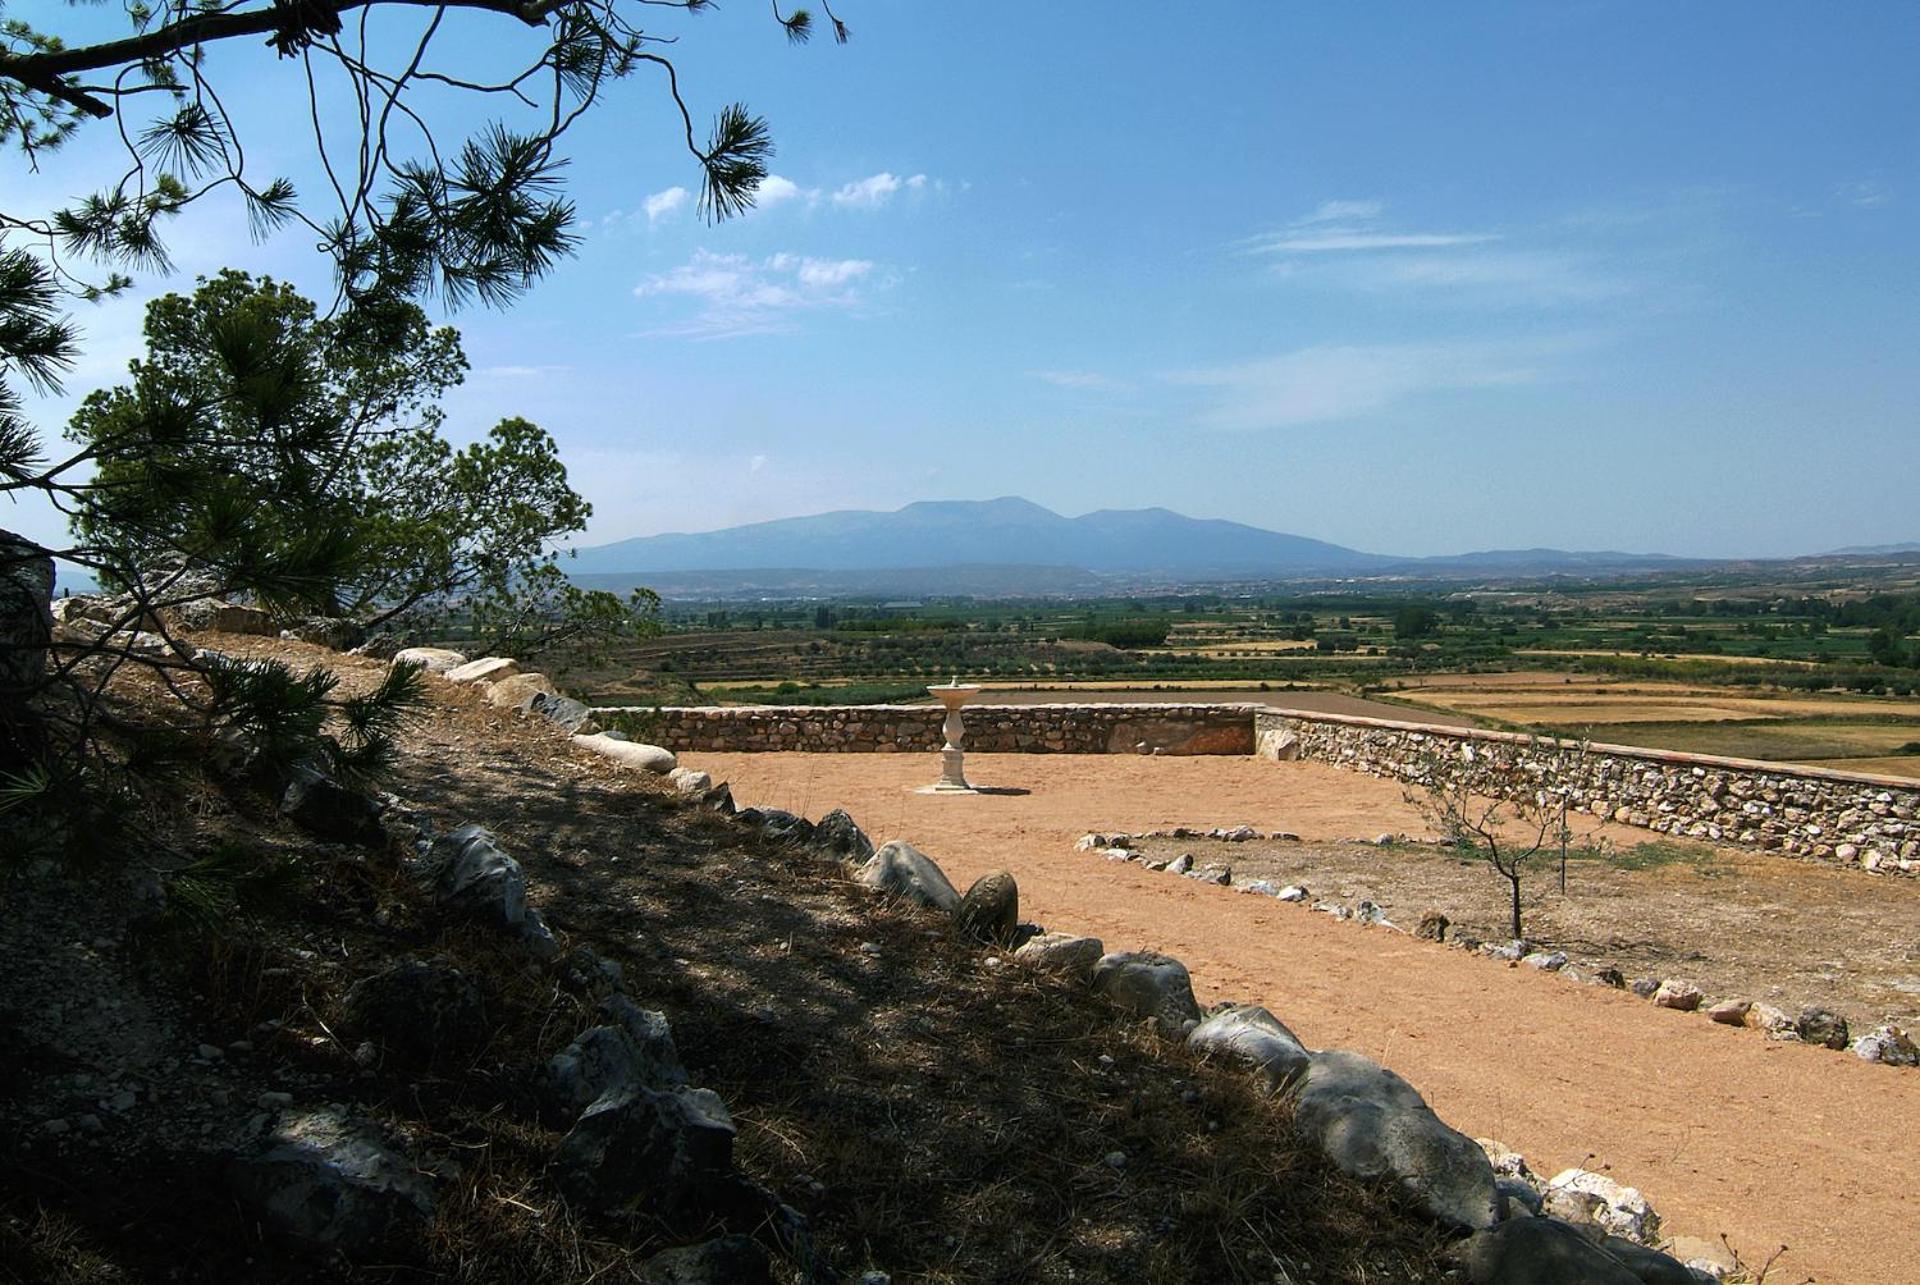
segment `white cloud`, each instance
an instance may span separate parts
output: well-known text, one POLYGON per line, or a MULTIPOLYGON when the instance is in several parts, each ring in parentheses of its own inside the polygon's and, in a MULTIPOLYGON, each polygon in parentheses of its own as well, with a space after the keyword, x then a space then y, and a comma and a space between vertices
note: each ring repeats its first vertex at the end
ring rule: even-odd
POLYGON ((643 204, 644 212, 649 223, 654 223, 681 210, 689 203, 691 195, 688 189, 677 185, 647 196, 643 204))
POLYGON ((835 205, 854 208, 877 208, 884 205, 903 189, 918 191, 923 189, 930 183, 925 173, 903 178, 888 172, 882 172, 872 176, 845 184, 834 192, 831 198, 835 205))
POLYGON ((1322 345, 1232 366, 1181 372, 1170 377, 1174 382, 1207 390, 1212 395, 1204 416, 1217 427, 1244 432, 1360 418, 1422 394, 1521 385, 1542 379, 1541 359, 1549 353, 1544 346, 1483 343, 1431 343, 1387 345, 1322 345))
POLYGON ((1293 226, 1299 227, 1331 222, 1367 222, 1378 218, 1385 210, 1385 203, 1377 200, 1329 200, 1323 202, 1315 211, 1294 221, 1293 226))
POLYGON ((818 189, 804 189, 792 180, 780 175, 769 175, 758 187, 755 198, 756 208, 770 208, 788 201, 799 199, 811 203, 819 198, 818 189))
POLYGON ((769 457, 763 453, 756 453, 748 459, 748 470, 750 474, 757 474, 763 471, 769 461, 769 457))
POLYGON ((1423 233, 1384 233, 1356 229, 1303 234, 1278 234, 1255 241, 1256 250, 1277 253, 1311 253, 1418 248, 1434 248, 1486 243, 1500 238, 1490 234, 1423 233))
POLYGON ((637 298, 677 297, 693 302, 696 315, 657 329, 650 333, 702 338, 716 338, 791 330, 795 315, 810 311, 853 311, 867 304, 870 292, 887 287, 892 280, 871 261, 860 259, 825 259, 783 252, 759 259, 740 254, 719 254, 699 249, 688 262, 665 273, 650 276, 633 289, 637 298))
POLYGON ((478 377, 508 379, 538 379, 571 372, 572 366, 561 364, 531 365, 504 364, 479 368, 473 373, 478 377))
POLYGON ((1839 198, 1856 208, 1867 209, 1877 208, 1888 204, 1892 199, 1892 192, 1884 182, 1876 178, 1867 178, 1841 184, 1838 190, 1839 198))
POLYGON ((1043 370, 1034 372, 1036 377, 1057 387, 1086 391, 1124 391, 1130 387, 1126 382, 1098 372, 1070 370, 1043 370))

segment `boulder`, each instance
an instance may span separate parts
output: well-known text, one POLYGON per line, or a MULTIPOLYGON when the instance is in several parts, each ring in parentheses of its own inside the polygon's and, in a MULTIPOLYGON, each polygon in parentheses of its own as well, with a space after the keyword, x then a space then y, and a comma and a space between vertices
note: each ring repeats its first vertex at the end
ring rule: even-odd
POLYGON ((1553 952, 1535 951, 1524 956, 1520 962, 1525 965, 1542 971, 1555 972, 1564 970, 1570 962, 1568 956, 1563 952, 1553 952))
POLYGON ((1447 930, 1451 925, 1450 918, 1436 910, 1429 910, 1422 915, 1413 934, 1416 938, 1438 942, 1444 942, 1447 930))
POLYGON ((608 1095, 624 1095, 641 1088, 667 1089, 687 1083, 669 1033, 663 1043, 640 1044, 622 1025, 602 1025, 588 1029, 550 1060, 541 1079, 548 1099, 572 1113, 608 1095))
POLYGON ((1748 1013, 1752 1006, 1750 1001, 1736 998, 1721 1001, 1708 1008, 1707 1013, 1710 1019, 1717 1023, 1732 1026, 1745 1026, 1748 1013))
POLYGON ((677 756, 671 751, 658 746, 614 738, 602 733, 586 735, 575 734, 571 739, 572 744, 605 756, 626 767, 662 775, 672 772, 678 765, 677 756))
POLYGON ((485 1002, 477 985, 453 967, 405 959, 355 982, 343 999, 345 1023, 354 1035, 371 1040, 379 1050, 402 1064, 421 1065, 466 1058, 483 1045, 489 1033, 485 1002))
POLYGON ((1745 1019, 1745 1025, 1760 1030, 1770 1039, 1783 1040, 1798 1040, 1798 1036, 1794 1018, 1777 1007, 1757 1001, 1750 1008, 1745 1019))
POLYGON ((1661 1223, 1659 1216, 1638 1190, 1624 1185, 1600 1173, 1575 1168, 1563 1171, 1549 1181, 1545 1198, 1547 1212, 1570 1223, 1589 1223, 1599 1227, 1609 1234, 1644 1245, 1658 1243, 1661 1223))
POLYGON ((1794 1024, 1795 1032, 1803 1042, 1838 1050, 1847 1048, 1850 1042, 1850 1031, 1845 1018, 1828 1009, 1809 1005, 1799 1013, 1794 1024))
POLYGON ((934 861, 908 843, 897 840, 883 845, 855 874, 856 880, 864 886, 911 900, 925 906, 952 914, 958 910, 962 898, 934 861))
POLYGON ((640 1267, 639 1277, 642 1285, 772 1285, 769 1255, 748 1236, 735 1234, 721 1237, 698 1244, 664 1251, 649 1258, 640 1267))
POLYGON ((812 822, 800 815, 781 809, 764 809, 759 814, 757 824, 763 836, 776 843, 808 843, 813 839, 815 827, 812 822))
POLYGON ((357 622, 344 618, 315 616, 300 619, 281 631, 280 638, 344 652, 360 644, 365 636, 364 628, 357 622))
POLYGON ((526 878, 518 862, 499 847, 494 835, 478 825, 466 825, 435 841, 429 855, 441 896, 446 903, 516 934, 539 956, 548 959, 558 953, 558 946, 538 912, 526 903, 526 878))
POLYGON ((1188 1035, 1188 1047, 1203 1056, 1224 1058, 1247 1066, 1264 1075, 1270 1090, 1280 1091, 1306 1073, 1310 1055, 1290 1029, 1261 1006, 1226 1009, 1207 1018, 1188 1035))
POLYGON ((1043 932, 1027 940, 1013 951, 1013 958, 1038 970, 1060 974, 1082 982, 1089 981, 1096 965, 1105 952, 1101 939, 1062 933, 1043 932))
POLYGON ((1094 991, 1135 1018, 1152 1018, 1163 1035, 1180 1039, 1199 1024, 1202 1014, 1194 997, 1187 968, 1176 958, 1149 951, 1107 953, 1096 963, 1091 980, 1094 991))
POLYGON ((204 597, 169 607, 160 612, 164 624, 171 630, 192 633, 214 632, 240 635, 272 637, 277 633, 270 613, 257 607, 231 603, 204 597))
POLYGON ((462 653, 448 649, 431 647, 411 647, 400 650, 393 656, 392 663, 399 665, 418 665, 428 673, 444 674, 467 663, 467 657, 462 653))
POLYGON ((1462 1246, 1460 1257, 1470 1285, 1644 1285, 1632 1271, 1580 1231, 1552 1218, 1516 1218, 1476 1231, 1462 1246))
POLYGON ((444 670, 444 675, 449 681, 462 684, 497 682, 517 675, 521 672, 516 660, 504 657, 484 657, 444 670))
POLYGON ((1445 1125, 1406 1080, 1360 1055, 1336 1050, 1311 1054, 1296 1104, 1296 1125, 1342 1172, 1364 1179, 1392 1178, 1432 1217, 1443 1224, 1473 1230, 1491 1227, 1499 1220, 1502 1202, 1487 1155, 1469 1138, 1445 1125))
POLYGON ((274 1230, 314 1245, 351 1254, 368 1251, 426 1226, 434 1211, 433 1193, 415 1163, 395 1148, 371 1125, 333 1108, 283 1115, 257 1149, 234 1160, 229 1178, 240 1201, 274 1230))
POLYGON ((1903 1029, 1892 1025, 1884 1025, 1855 1041, 1852 1047, 1854 1054, 1864 1060, 1888 1065, 1909 1067, 1920 1065, 1920 1049, 1903 1029))
POLYGON ((17 695, 37 687, 44 678, 48 646, 52 639, 54 567, 51 554, 40 546, 0 530, 0 691, 17 695))
POLYGON ((822 817, 815 829, 814 842, 825 851, 849 861, 860 863, 870 858, 875 850, 872 842, 844 809, 837 808, 822 817))
POLYGON ((628 1093, 607 1095, 587 1107, 560 1145, 552 1168, 558 1185, 570 1201, 597 1212, 613 1212, 638 1202, 654 1213, 696 1212, 731 1175, 735 1128, 721 1098, 709 1090, 681 1088, 662 1091, 640 1088, 628 1093))
POLYGON ((351 650, 350 654, 367 657, 375 660, 390 661, 408 646, 408 636, 401 633, 383 632, 371 636, 351 650))
POLYGON ((529 713, 545 719, 570 734, 597 731, 597 725, 591 728, 591 710, 583 701, 555 693, 534 693, 525 706, 529 713))
POLYGON ((370 795, 342 784, 314 766, 303 764, 294 766, 279 803, 279 812, 304 830, 330 842, 351 843, 374 847, 384 844, 386 836, 379 823, 384 807, 370 795))
POLYGON ((1657 1006, 1682 1011, 1692 1011, 1698 1008, 1705 996, 1699 987, 1690 982, 1678 979, 1669 979, 1661 982, 1652 995, 1652 1002, 1657 1006))
POLYGON ((679 1058, 669 1022, 664 1013, 642 1008, 625 994, 614 994, 600 1001, 599 1012, 604 1021, 621 1029, 637 1049, 644 1065, 646 1082, 652 1087, 666 1087, 686 1084, 687 1076, 679 1058))
POLYGON ((1621 970, 1614 966, 1608 965, 1600 968, 1593 974, 1593 980, 1597 983, 1615 989, 1625 990, 1627 986, 1627 981, 1621 970))
POLYGON ((546 675, 538 673, 520 673, 491 684, 486 691, 487 700, 494 705, 509 708, 526 709, 538 695, 557 696, 557 689, 546 675))
POLYGON ((704 798, 713 788, 712 778, 708 773, 684 767, 676 767, 667 774, 668 781, 680 795, 695 799, 704 798))
POLYGON ((571 993, 592 997, 604 996, 620 990, 624 970, 619 963, 605 958, 585 945, 578 945, 553 963, 552 968, 556 980, 563 989, 571 993))
POLYGON ((1644 1285, 1698 1285, 1699 1279, 1687 1265, 1672 1255, 1618 1236, 1608 1236, 1600 1244, 1601 1249, 1623 1265, 1644 1285))
POLYGON ((1004 946, 1010 945, 1018 926, 1018 894, 1016 881, 1010 872, 998 871, 983 876, 972 884, 955 911, 956 924, 963 934, 985 944, 1004 946))

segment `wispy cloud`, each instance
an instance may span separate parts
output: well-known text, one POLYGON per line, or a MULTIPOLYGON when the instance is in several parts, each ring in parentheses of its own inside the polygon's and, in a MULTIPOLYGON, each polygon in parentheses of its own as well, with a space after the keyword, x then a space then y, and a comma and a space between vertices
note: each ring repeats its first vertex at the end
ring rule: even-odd
POLYGON ((684 187, 676 185, 646 197, 643 204, 644 213, 650 225, 685 208, 690 200, 690 192, 684 187))
POLYGON ((926 174, 916 174, 904 178, 889 172, 882 172, 844 185, 832 194, 831 200, 837 206, 855 208, 877 208, 888 203, 902 190, 919 191, 930 183, 926 174))
POLYGON ((1259 240, 1253 248, 1260 251, 1280 253, 1314 253, 1419 248, 1432 248, 1480 244, 1500 239, 1497 235, 1461 233, 1398 233, 1357 230, 1342 230, 1320 233, 1296 234, 1277 234, 1259 240))
POLYGON ((1043 370, 1034 372, 1035 377, 1060 388, 1085 391, 1118 392, 1127 390, 1132 386, 1125 381, 1097 372, 1073 370, 1043 370))
POLYGON ((718 254, 700 249, 686 264, 647 278, 633 289, 637 299, 676 298, 690 302, 695 309, 693 316, 658 327, 647 333, 698 338, 721 338, 792 330, 797 316, 807 312, 856 310, 866 305, 874 292, 890 286, 892 278, 870 260, 820 258, 783 252, 757 259, 742 254, 718 254))
POLYGON ((1353 221, 1366 222, 1376 219, 1384 213, 1385 203, 1378 200, 1329 200, 1321 203, 1313 212, 1294 221, 1293 226, 1301 227, 1334 222, 1344 223, 1353 221))
POLYGON ((1547 346, 1480 342, 1366 345, 1319 345, 1236 365, 1176 372, 1171 381, 1204 390, 1208 396, 1201 416, 1215 427, 1244 432, 1357 419, 1425 394, 1515 386, 1535 382, 1546 375, 1543 363, 1551 351, 1547 346))
POLYGON ((481 367, 474 372, 475 377, 520 380, 539 379, 569 373, 574 369, 569 365, 561 364, 526 365, 510 364, 481 367))
POLYGON ((1887 204, 1892 200, 1892 192, 1886 183, 1876 178, 1866 178, 1843 183, 1838 190, 1839 199, 1856 208, 1865 209, 1878 208, 1887 204))

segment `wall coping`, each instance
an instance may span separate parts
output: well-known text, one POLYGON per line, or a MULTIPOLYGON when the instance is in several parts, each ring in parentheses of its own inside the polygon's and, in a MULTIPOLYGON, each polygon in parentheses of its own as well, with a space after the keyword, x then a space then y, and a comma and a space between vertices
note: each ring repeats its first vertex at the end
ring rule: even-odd
MULTIPOLYGON (((1598 742, 1589 743, 1590 752, 1672 765, 1792 777, 1920 793, 1920 779, 1908 778, 1801 765, 1598 742)), ((1489 729, 1470 728, 1260 705, 1260 713, 1295 720, 1443 736, 1462 741, 1475 740, 1509 744, 1535 744, 1575 747, 1579 741, 1489 729)))

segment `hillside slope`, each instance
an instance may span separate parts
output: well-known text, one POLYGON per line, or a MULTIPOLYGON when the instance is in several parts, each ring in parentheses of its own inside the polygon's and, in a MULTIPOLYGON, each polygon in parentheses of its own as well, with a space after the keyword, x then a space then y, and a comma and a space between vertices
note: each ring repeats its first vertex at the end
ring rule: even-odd
MULTIPOLYGON (((1029 972, 953 936, 944 919, 859 889, 815 849, 784 844, 573 747, 552 725, 489 706, 476 691, 435 682, 432 713, 406 731, 381 850, 320 841, 288 826, 256 791, 183 756, 146 792, 128 848, 77 869, 47 858, 9 867, 0 976, 0 1281, 634 1279, 657 1252, 729 1233, 773 1260, 775 1280, 850 1280, 871 1269, 918 1281, 1442 1280, 1442 1235, 1382 1186, 1343 1178, 1295 1137, 1287 1108, 1246 1075, 1208 1067, 1118 1017, 1085 989, 1029 972), (736 1195, 690 1208, 621 1207, 594 1214, 562 1198, 559 1158, 574 1112, 555 1109, 547 1061, 601 1021, 611 986, 665 1015, 690 1082, 718 1093, 732 1116, 736 1195), (320 1111, 361 1119, 405 1150, 434 1213, 405 1219, 375 1252, 336 1258, 272 1234, 234 1194, 236 1173, 289 1114, 320 1111), (552 966, 436 900, 412 871, 412 840, 482 822, 524 867, 532 898, 566 953, 552 966), (454 970, 475 989, 482 1025, 406 1055, 399 1030, 368 1034, 359 985, 404 965, 454 970)), ((352 689, 376 682, 378 664, 289 643, 217 637, 221 650, 332 665, 352 689)))

